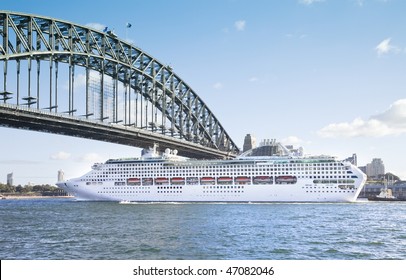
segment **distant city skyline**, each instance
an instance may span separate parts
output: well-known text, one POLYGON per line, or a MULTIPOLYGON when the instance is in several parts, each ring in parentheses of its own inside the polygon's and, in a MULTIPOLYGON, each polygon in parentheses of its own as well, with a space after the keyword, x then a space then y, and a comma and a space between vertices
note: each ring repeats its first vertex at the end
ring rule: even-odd
MULTIPOLYGON (((242 150, 246 133, 254 135, 258 143, 263 139, 275 139, 287 145, 302 146, 307 154, 329 154, 344 160, 356 152, 359 165, 365 165, 375 158, 382 158, 386 170, 406 179, 406 164, 403 156, 406 152, 406 84, 404 80, 406 72, 406 37, 404 33, 406 2, 391 0, 304 1, 300 0, 274 1, 261 0, 149 1, 125 0, 116 5, 106 1, 72 1, 61 10, 59 1, 48 2, 15 0, 2 3, 2 9, 47 16, 101 29, 107 28, 169 66, 198 93, 242 150)), ((91 164, 113 158, 138 156, 141 149, 83 139, 0 127, 2 152, 0 156, 0 182, 5 182, 7 174, 14 173, 14 184, 36 183, 41 184, 55 184, 58 169, 64 170, 65 178, 77 177, 90 170, 91 164)), ((4 81, 0 74, 0 84, 4 81)))

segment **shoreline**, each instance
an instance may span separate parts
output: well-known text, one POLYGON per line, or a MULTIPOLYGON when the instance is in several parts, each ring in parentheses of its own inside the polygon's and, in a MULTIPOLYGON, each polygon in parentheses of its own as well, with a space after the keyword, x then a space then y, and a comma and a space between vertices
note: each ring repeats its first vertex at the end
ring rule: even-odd
POLYGON ((53 199, 69 198, 73 198, 73 196, 50 196, 32 195, 26 195, 28 196, 20 195, 2 195, 1 198, 1 200, 14 200, 31 199, 41 199, 45 198, 46 199, 50 199, 55 198, 53 199))

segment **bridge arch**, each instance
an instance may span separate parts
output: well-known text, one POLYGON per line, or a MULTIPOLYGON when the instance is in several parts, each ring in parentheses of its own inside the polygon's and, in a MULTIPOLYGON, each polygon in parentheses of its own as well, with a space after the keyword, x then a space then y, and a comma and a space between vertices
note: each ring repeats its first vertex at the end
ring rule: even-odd
POLYGON ((199 96, 171 68, 135 46, 122 40, 110 31, 103 32, 89 27, 57 19, 29 14, 0 11, 0 82, 0 102, 1 106, 0 125, 14 127, 31 129, 96 139, 141 147, 150 146, 152 141, 184 151, 195 157, 217 157, 234 156, 240 151, 213 113, 199 96), (18 112, 19 119, 12 117, 11 111, 18 112), (35 114, 40 121, 36 125, 32 120, 35 114), (101 126, 99 130, 93 131, 92 126, 101 126), (84 123, 85 131, 80 132, 80 126, 84 123), (118 138, 112 137, 110 133, 116 133, 118 138), (45 115, 52 120, 42 120, 45 115), (64 124, 58 127, 54 121, 64 124))

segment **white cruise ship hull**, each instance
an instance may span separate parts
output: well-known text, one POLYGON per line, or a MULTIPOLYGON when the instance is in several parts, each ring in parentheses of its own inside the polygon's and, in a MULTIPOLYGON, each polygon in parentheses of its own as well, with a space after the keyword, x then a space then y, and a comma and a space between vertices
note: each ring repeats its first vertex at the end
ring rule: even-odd
POLYGON ((81 177, 56 184, 78 200, 99 201, 161 202, 355 202, 366 180, 366 175, 353 165, 347 162, 338 161, 331 157, 322 156, 316 157, 272 156, 242 156, 232 160, 196 160, 180 157, 169 152, 159 156, 153 148, 149 153, 145 154, 140 158, 118 159, 111 159, 103 163, 94 164, 91 171, 81 177))
POLYGON ((120 201, 143 202, 355 202, 361 190, 363 183, 356 189, 340 189, 334 184, 313 184, 311 180, 300 182, 294 184, 250 185, 229 185, 219 186, 215 185, 211 186, 206 185, 158 186, 116 186, 108 182, 102 182, 95 185, 88 185, 84 182, 72 180, 56 184, 78 200, 87 201, 120 201))

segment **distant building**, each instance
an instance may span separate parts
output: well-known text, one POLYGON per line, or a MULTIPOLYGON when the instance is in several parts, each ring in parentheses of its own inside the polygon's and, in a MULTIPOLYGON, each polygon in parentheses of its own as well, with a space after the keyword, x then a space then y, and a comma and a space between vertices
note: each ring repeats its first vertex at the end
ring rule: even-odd
POLYGON ((365 175, 366 173, 366 166, 360 166, 359 168, 365 175))
POLYGON ((369 162, 366 166, 366 175, 369 177, 378 177, 385 174, 385 167, 383 163, 382 159, 378 158, 374 158, 370 164, 369 162))
POLYGON ((250 135, 252 134, 248 134, 245 136, 243 148, 243 152, 250 150, 256 147, 256 139, 252 136, 250 135))
POLYGON ((295 149, 293 145, 285 145, 285 146, 290 152, 292 154, 296 156, 303 156, 304 152, 303 147, 296 148, 295 149))
POLYGON ((13 186, 13 173, 9 173, 8 175, 7 173, 7 185, 9 186, 13 186))
POLYGON ((351 163, 356 166, 357 166, 357 155, 354 153, 352 156, 344 160, 349 162, 351 163))
POLYGON ((59 170, 58 173, 58 182, 64 181, 64 171, 63 170, 59 170))

